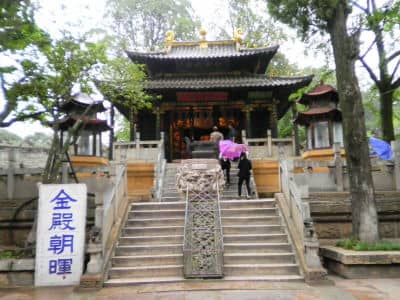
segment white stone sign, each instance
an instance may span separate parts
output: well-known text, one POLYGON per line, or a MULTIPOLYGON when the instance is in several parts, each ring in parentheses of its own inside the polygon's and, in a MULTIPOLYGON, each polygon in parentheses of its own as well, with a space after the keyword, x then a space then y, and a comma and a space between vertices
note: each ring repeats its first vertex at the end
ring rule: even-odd
POLYGON ((83 266, 85 234, 87 202, 87 189, 85 184, 41 184, 39 187, 39 196, 36 251, 35 272, 35 286, 54 286, 75 285, 79 284, 83 266))

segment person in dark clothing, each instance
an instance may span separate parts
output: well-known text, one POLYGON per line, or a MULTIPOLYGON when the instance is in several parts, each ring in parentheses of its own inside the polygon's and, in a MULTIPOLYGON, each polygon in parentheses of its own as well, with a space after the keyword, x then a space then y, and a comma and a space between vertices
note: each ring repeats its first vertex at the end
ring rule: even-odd
POLYGON ((225 174, 226 180, 227 185, 230 185, 230 172, 231 164, 230 160, 226 157, 222 157, 221 156, 220 161, 221 168, 225 174))
POLYGON ((241 190, 243 182, 244 180, 247 188, 247 198, 250 198, 251 193, 250 184, 250 178, 252 167, 251 161, 247 159, 247 156, 245 152, 242 152, 240 156, 238 167, 239 170, 238 175, 239 179, 238 184, 238 196, 241 197, 241 190))

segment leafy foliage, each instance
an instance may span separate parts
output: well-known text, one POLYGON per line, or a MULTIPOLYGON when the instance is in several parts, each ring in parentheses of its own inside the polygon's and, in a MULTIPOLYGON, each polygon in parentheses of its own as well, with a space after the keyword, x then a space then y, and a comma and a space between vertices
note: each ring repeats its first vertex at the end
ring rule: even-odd
POLYGON ((191 40, 195 38, 195 29, 200 26, 194 15, 189 0, 176 1, 172 0, 107 0, 108 15, 113 19, 113 27, 119 38, 119 44, 122 49, 129 47, 143 47, 152 49, 163 44, 165 32, 171 30, 175 32, 176 40, 191 40))
POLYGON ((360 241, 360 240, 353 238, 349 239, 347 239, 336 243, 336 246, 347 249, 351 250, 360 251, 395 251, 400 250, 400 244, 393 243, 389 241, 384 241, 384 240, 373 243, 372 244, 360 241))
POLYGON ((21 144, 22 140, 22 138, 16 134, 13 133, 3 129, 0 129, 0 144, 5 145, 17 146, 21 144))

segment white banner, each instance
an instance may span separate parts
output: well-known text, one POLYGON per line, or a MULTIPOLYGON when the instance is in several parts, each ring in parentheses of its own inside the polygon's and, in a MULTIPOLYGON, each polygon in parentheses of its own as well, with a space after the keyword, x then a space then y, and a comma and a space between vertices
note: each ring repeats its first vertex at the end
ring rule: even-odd
POLYGON ((54 286, 75 285, 79 284, 83 266, 85 236, 87 201, 87 189, 85 184, 41 184, 39 187, 39 197, 37 231, 37 236, 35 268, 35 286, 54 286))

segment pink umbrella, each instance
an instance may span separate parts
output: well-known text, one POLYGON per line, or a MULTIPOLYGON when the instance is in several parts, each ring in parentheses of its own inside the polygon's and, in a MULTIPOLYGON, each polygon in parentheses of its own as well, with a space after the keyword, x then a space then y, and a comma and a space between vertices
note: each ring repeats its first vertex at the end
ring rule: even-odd
POLYGON ((233 141, 229 140, 224 140, 219 143, 219 148, 221 156, 226 157, 230 159, 232 159, 240 157, 241 152, 245 152, 249 151, 249 147, 247 145, 235 143, 233 141))

